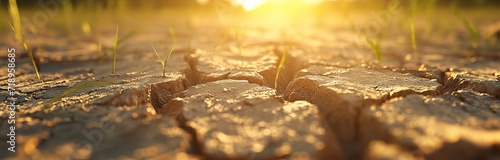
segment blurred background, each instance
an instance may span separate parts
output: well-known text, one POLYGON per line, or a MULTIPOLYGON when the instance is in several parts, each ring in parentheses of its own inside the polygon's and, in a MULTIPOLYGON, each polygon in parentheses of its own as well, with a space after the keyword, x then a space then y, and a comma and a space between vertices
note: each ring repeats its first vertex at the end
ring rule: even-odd
MULTIPOLYGON (((337 45, 336 47, 369 49, 367 38, 382 44, 382 50, 404 46, 402 54, 416 52, 417 48, 410 45, 415 43, 428 44, 439 44, 460 51, 469 48, 496 48, 500 37, 499 0, 140 0, 16 0, 20 10, 20 18, 22 22, 22 31, 32 45, 37 45, 36 37, 41 43, 48 37, 70 38, 92 42, 95 46, 112 47, 116 27, 120 25, 120 35, 139 30, 143 40, 134 44, 140 44, 149 49, 149 43, 169 38, 168 28, 173 28, 181 36, 185 36, 178 41, 186 46, 192 42, 194 47, 206 49, 221 41, 237 39, 237 29, 248 44, 258 43, 264 41, 276 42, 285 39, 311 45, 313 49, 324 45, 330 47, 337 45)), ((8 12, 8 0, 1 0, 0 7, 0 33, 8 35, 7 46, 16 44, 13 39, 12 20, 8 12)), ((324 52, 332 52, 330 48, 324 52)))
MULTIPOLYGON (((286 3, 301 1, 305 1, 310 3, 314 3, 326 5, 334 5, 337 3, 346 3, 344 2, 352 3, 358 6, 378 6, 381 4, 387 3, 392 0, 143 0, 139 1, 135 0, 69 0, 75 5, 101 5, 111 7, 117 5, 117 1, 127 1, 127 4, 133 5, 135 7, 148 7, 152 6, 159 7, 193 7, 197 6, 201 7, 216 3, 220 1, 224 1, 224 3, 230 3, 237 4, 240 2, 251 1, 258 2, 262 1, 264 3, 261 5, 266 5, 266 3, 281 2, 288 2, 286 3)), ((461 7, 484 7, 492 5, 500 5, 500 1, 496 0, 421 0, 424 1, 431 1, 439 5, 449 5, 454 3, 458 3, 461 7)), ((55 1, 66 1, 64 0, 18 0, 18 5, 22 7, 39 7, 38 3, 42 2, 55 1)), ((5 7, 8 2, 8 0, 1 0, 1 5, 5 7)), ((400 2, 403 4, 409 3, 411 0, 401 0, 400 2)))

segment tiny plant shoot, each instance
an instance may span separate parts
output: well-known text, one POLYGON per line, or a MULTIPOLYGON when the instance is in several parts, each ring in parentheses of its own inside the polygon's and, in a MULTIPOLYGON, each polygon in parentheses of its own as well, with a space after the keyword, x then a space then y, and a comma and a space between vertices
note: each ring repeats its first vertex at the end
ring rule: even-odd
POLYGON ((380 43, 379 41, 375 41, 369 38, 367 35, 363 34, 362 35, 363 39, 364 38, 371 48, 374 54, 375 54, 378 61, 380 64, 382 61, 382 54, 381 50, 380 43))
POLYGON ((417 45, 416 41, 415 26, 415 14, 416 10, 417 2, 416 0, 412 0, 410 5, 410 24, 411 38, 412 46, 414 57, 417 56, 417 45))
POLYGON ((170 35, 173 40, 174 44, 174 46, 177 45, 177 39, 176 34, 173 28, 169 27, 169 31, 170 35))
POLYGON ((117 53, 118 41, 119 26, 117 25, 116 29, 115 40, 113 51, 113 57, 112 70, 112 74, 115 74, 116 62, 117 53))
POLYGON ((38 68, 36 64, 35 57, 34 59, 33 53, 26 41, 25 42, 24 36, 22 30, 23 27, 22 27, 20 15, 16 0, 9 0, 9 11, 12 21, 13 21, 13 25, 11 26, 15 33, 16 40, 24 47, 30 58, 36 74, 38 80, 42 80, 41 79, 38 68))
MULTIPOLYGON (((175 32, 172 28, 169 28, 169 31, 173 40, 174 43, 169 53, 166 58, 162 61, 158 53, 153 44, 151 44, 152 47, 158 59, 162 66, 162 77, 166 77, 166 66, 171 56, 171 55, 177 44, 177 40, 175 32)), ((190 48, 190 42, 189 44, 189 48, 190 48)), ((189 49, 188 50, 189 53, 189 49)))
POLYGON ((56 102, 67 96, 72 93, 76 92, 83 89, 97 86, 101 86, 111 84, 110 82, 102 81, 93 81, 95 82, 90 82, 73 87, 65 91, 59 95, 55 97, 45 104, 44 104, 43 108, 46 109, 52 106, 54 102, 56 102))
POLYGON ((35 58, 31 49, 26 42, 23 42, 23 45, 29 56, 35 71, 36 75, 39 81, 40 79, 41 81, 40 73, 39 75, 39 70, 36 63, 35 58))
MULTIPOLYGON (((162 60, 153 44, 151 42, 151 45, 157 57, 159 62, 160 62, 162 66, 162 70, 165 70, 165 62, 166 61, 168 61, 166 58, 164 62, 163 60, 162 62, 162 60)), ((165 76, 164 71, 162 75, 164 78, 165 76)))
POLYGON ((65 26, 67 34, 67 35, 72 36, 72 32, 73 16, 73 6, 71 1, 66 1, 63 5, 63 10, 65 15, 66 23, 65 21, 65 26))
POLYGON ((477 49, 480 42, 480 36, 478 31, 474 25, 469 21, 465 18, 465 17, 459 10, 457 3, 456 2, 453 6, 453 8, 455 15, 463 24, 467 29, 471 35, 472 37, 472 47, 475 49, 477 49))
POLYGON ((116 63, 117 53, 118 47, 132 37, 138 33, 135 30, 131 32, 130 32, 124 36, 120 38, 118 38, 119 31, 119 27, 118 24, 116 28, 115 41, 113 49, 113 57, 112 70, 112 74, 115 74, 116 63))
POLYGON ((173 46, 172 49, 166 58, 162 61, 162 60, 159 55, 156 49, 152 43, 151 45, 158 59, 162 66, 162 77, 166 77, 166 64, 167 64, 171 54, 174 48, 173 46))
POLYGON ((274 87, 277 91, 278 87, 278 81, 280 73, 283 67, 286 60, 288 49, 289 48, 285 48, 283 53, 279 64, 277 70, 275 77, 274 87))
POLYGON ((24 37, 22 32, 22 28, 20 15, 17 4, 16 0, 9 0, 9 11, 13 24, 12 26, 14 30, 16 40, 23 44, 24 41, 24 37))

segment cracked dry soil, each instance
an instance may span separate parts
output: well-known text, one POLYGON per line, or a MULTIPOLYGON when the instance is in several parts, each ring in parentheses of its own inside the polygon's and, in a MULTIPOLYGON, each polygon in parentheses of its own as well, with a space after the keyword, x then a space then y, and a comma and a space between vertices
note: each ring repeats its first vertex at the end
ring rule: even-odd
MULTIPOLYGON (((17 143, 17 150, 15 154, 1 150, 0 159, 491 159, 500 158, 500 65, 497 59, 479 57, 476 62, 462 61, 456 56, 449 56, 437 64, 431 54, 423 54, 423 66, 409 61, 401 65, 397 58, 388 55, 384 64, 373 63, 369 48, 358 48, 362 52, 338 55, 335 46, 318 51, 306 43, 286 44, 274 41, 253 43, 245 46, 243 56, 234 51, 235 42, 231 42, 217 50, 203 49, 206 42, 194 40, 191 50, 186 45, 175 50, 167 66, 167 77, 161 77, 162 70, 147 41, 139 38, 131 42, 121 50, 118 58, 116 75, 109 75, 111 63, 109 59, 100 64, 92 55, 92 43, 78 43, 78 52, 59 53, 47 51, 37 55, 46 60, 40 64, 43 82, 37 81, 26 57, 19 57, 18 78, 17 143), (278 88, 274 89, 274 80, 284 45, 291 46, 278 82, 278 88), (47 107, 47 103, 68 89, 95 82, 107 82, 103 84, 81 88, 55 101, 47 107)), ((0 134, 5 135, 8 131, 6 105, 0 107, 1 128, 0 134)), ((1 85, 0 100, 7 97, 6 85, 1 85)), ((5 66, 1 66, 1 81, 7 80, 5 66)), ((46 48, 57 48, 62 46, 44 44, 46 48)), ((7 143, 0 143, 0 148, 7 148, 7 143)), ((1 141, 8 141, 2 136, 1 141)), ((54 42, 58 40, 46 38, 54 42)))

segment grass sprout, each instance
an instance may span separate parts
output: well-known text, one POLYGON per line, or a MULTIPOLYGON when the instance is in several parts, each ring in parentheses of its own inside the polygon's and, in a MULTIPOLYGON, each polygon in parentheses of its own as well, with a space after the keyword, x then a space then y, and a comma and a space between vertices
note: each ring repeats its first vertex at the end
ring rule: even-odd
POLYGON ((8 21, 7 21, 11 29, 11 30, 15 32, 15 29, 13 25, 10 21, 9 19, 8 21))
POLYGON ((25 42, 24 37, 22 30, 21 18, 20 15, 16 0, 9 0, 9 11, 12 21, 13 21, 12 26, 14 30, 15 34, 15 37, 18 42, 23 43, 25 42))
POLYGON ((116 28, 115 41, 113 49, 113 57, 112 70, 112 74, 115 74, 116 65, 117 51, 119 46, 128 40, 132 37, 137 34, 137 31, 135 30, 127 34, 120 38, 118 37, 119 33, 119 27, 118 24, 116 28))
POLYGON ((33 53, 31 49, 27 43, 25 42, 23 42, 23 46, 27 52, 29 57, 30 57, 30 59, 34 68, 36 76, 37 76, 38 80, 41 80, 40 73, 39 75, 39 70, 36 63, 33 53))
POLYGON ((288 49, 289 48, 285 48, 280 60, 280 63, 279 63, 275 77, 274 87, 277 91, 278 87, 278 84, 279 76, 286 60, 288 49))
POLYGON ((71 1, 66 1, 63 5, 62 7, 65 15, 66 20, 65 27, 66 25, 66 30, 67 34, 71 36, 72 34, 73 16, 72 18, 73 12, 73 6, 71 1))
POLYGON ((379 63, 383 62, 382 61, 382 55, 380 43, 378 40, 374 40, 370 39, 367 35, 363 34, 361 35, 369 45, 371 47, 372 51, 375 55, 379 63))
POLYGON ((166 64, 167 64, 170 57, 173 51, 174 47, 173 46, 169 53, 167 57, 162 61, 162 60, 159 55, 156 49, 152 43, 151 45, 158 59, 162 66, 162 77, 166 77, 166 64))
POLYGON ((170 35, 173 40, 174 44, 174 47, 177 43, 177 39, 175 30, 173 28, 169 27, 169 31, 170 35))
POLYGON ((112 70, 112 74, 115 74, 116 63, 117 51, 119 40, 118 41, 119 26, 117 26, 116 29, 115 40, 113 52, 113 57, 112 70))
POLYGON ((413 53, 416 54, 417 54, 417 45, 416 41, 415 26, 415 21, 413 17, 412 17, 410 21, 411 38, 412 44, 413 53))
MULTIPOLYGON (((151 45, 158 59, 162 66, 162 77, 166 77, 166 66, 177 44, 177 39, 175 31, 171 28, 169 28, 169 31, 173 40, 174 43, 166 58, 162 61, 162 60, 159 55, 156 49, 152 43, 151 45)), ((189 42, 189 46, 188 51, 189 53, 189 49, 191 45, 189 42)))
POLYGON ((101 86, 111 84, 110 82, 102 81, 94 81, 96 82, 91 82, 79 85, 71 88, 65 91, 59 95, 53 98, 48 102, 44 104, 43 108, 45 109, 51 107, 53 104, 54 103, 61 100, 63 98, 67 96, 72 93, 76 92, 83 89, 97 86, 101 86))
POLYGON ((462 14, 458 8, 457 4, 455 4, 454 3, 453 8, 455 15, 462 23, 467 29, 470 34, 471 34, 472 38, 472 47, 475 49, 477 49, 479 45, 480 41, 480 36, 478 31, 476 27, 462 14))
POLYGON ((41 79, 39 72, 33 53, 28 44, 24 38, 24 35, 22 29, 21 19, 19 11, 16 0, 9 0, 9 11, 11 18, 13 22, 11 25, 12 28, 15 33, 16 40, 24 47, 29 56, 35 71, 38 80, 42 80, 41 79))
POLYGON ((411 4, 410 11, 410 26, 411 38, 413 53, 415 57, 417 54, 417 46, 415 30, 415 14, 416 10, 417 2, 416 0, 412 0, 410 6, 411 4))

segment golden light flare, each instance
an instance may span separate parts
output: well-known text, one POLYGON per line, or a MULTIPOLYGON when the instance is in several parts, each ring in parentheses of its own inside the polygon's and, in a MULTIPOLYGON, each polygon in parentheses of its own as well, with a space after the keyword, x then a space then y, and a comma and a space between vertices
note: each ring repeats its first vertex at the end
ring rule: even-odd
POLYGON ((288 4, 318 4, 327 0, 233 0, 234 4, 242 6, 245 10, 250 11, 251 11, 259 7, 268 2, 277 3, 281 5, 279 6, 286 7, 290 5, 288 4))
POLYGON ((242 6, 245 10, 250 11, 260 6, 266 2, 268 0, 237 0, 234 2, 242 6))

